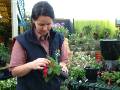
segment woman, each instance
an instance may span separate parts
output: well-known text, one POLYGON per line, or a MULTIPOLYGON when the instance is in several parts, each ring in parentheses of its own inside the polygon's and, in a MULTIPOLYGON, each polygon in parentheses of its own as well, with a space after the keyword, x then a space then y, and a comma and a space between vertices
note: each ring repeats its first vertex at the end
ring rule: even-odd
POLYGON ((17 90, 60 90, 60 78, 57 76, 56 76, 51 80, 46 83, 44 80, 42 73, 43 68, 47 65, 50 64, 50 60, 47 59, 47 56, 53 57, 53 59, 55 55, 57 50, 60 50, 60 56, 59 61, 58 61, 61 66, 63 71, 67 73, 68 71, 66 64, 67 64, 68 56, 68 49, 67 51, 68 46, 65 45, 64 36, 59 33, 52 30, 52 25, 54 17, 54 12, 52 7, 49 3, 45 1, 42 1, 35 4, 32 10, 31 21, 32 19, 32 30, 28 30, 24 33, 23 34, 16 37, 16 40, 12 50, 10 65, 10 69, 12 73, 12 75, 17 77, 17 90))

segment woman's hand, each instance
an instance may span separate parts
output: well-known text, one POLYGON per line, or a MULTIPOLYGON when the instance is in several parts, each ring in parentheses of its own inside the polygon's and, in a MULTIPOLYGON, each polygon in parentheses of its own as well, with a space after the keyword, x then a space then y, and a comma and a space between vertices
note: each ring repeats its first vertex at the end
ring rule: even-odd
POLYGON ((32 70, 40 70, 44 68, 44 66, 48 65, 50 62, 48 59, 44 58, 39 58, 31 62, 27 63, 26 64, 15 67, 12 69, 12 75, 15 76, 20 77, 24 76, 30 72, 32 70))
POLYGON ((68 73, 68 69, 66 63, 62 62, 60 62, 60 66, 62 67, 62 71, 66 73, 68 73))
POLYGON ((50 61, 48 59, 44 58, 39 58, 29 63, 29 68, 33 69, 34 70, 39 70, 43 69, 46 65, 50 64, 50 61))

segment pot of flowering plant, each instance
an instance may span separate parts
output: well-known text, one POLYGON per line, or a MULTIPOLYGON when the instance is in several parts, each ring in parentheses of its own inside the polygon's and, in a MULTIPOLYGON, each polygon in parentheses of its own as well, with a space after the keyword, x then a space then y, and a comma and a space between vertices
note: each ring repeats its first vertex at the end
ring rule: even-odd
POLYGON ((102 64, 101 63, 97 63, 96 60, 91 60, 91 62, 88 67, 87 65, 85 68, 86 73, 86 77, 88 80, 88 82, 96 82, 97 80, 98 72, 102 66, 102 64))

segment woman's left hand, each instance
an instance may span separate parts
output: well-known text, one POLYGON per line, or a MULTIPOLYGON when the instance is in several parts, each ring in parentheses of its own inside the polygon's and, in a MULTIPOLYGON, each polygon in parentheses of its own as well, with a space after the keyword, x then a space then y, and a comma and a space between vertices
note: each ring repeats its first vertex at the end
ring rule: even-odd
POLYGON ((60 66, 62 67, 62 71, 68 74, 68 69, 66 63, 62 62, 60 62, 60 66))

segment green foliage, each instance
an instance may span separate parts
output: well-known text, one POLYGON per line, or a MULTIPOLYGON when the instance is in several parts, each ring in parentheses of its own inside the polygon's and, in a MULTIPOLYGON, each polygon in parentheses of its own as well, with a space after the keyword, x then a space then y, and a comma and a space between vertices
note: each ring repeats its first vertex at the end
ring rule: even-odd
POLYGON ((47 58, 52 62, 48 65, 48 74, 46 78, 45 79, 46 83, 47 82, 55 76, 57 76, 55 75, 59 76, 61 72, 61 67, 57 61, 53 58, 48 56, 47 58))
POLYGON ((75 33, 70 35, 69 36, 68 41, 70 46, 70 50, 75 51, 75 52, 78 51, 87 51, 100 50, 100 45, 99 40, 95 40, 88 36, 89 37, 84 36, 82 33, 78 34, 80 33, 75 33))
POLYGON ((81 68, 89 67, 98 69, 102 67, 103 66, 102 63, 100 63, 96 62, 96 61, 95 57, 89 56, 91 55, 86 55, 81 53, 78 53, 74 54, 74 55, 71 59, 70 68, 73 67, 77 67, 78 65, 80 69, 81 68))
POLYGON ((84 69, 77 66, 76 67, 72 67, 69 71, 71 72, 69 72, 70 74, 70 78, 71 78, 75 80, 79 78, 83 79, 85 76, 85 70, 84 69))
POLYGON ((119 79, 116 81, 117 85, 119 85, 120 87, 120 79, 119 79))
POLYGON ((87 63, 85 67, 93 68, 96 69, 100 69, 102 67, 102 63, 100 63, 96 62, 96 61, 95 57, 89 57, 87 58, 86 59, 87 63))
POLYGON ((10 55, 10 53, 9 48, 5 47, 6 46, 2 43, 0 43, 0 60, 2 61, 6 61, 4 62, 9 63, 10 55))
POLYGON ((120 76, 120 72, 114 71, 104 71, 103 73, 102 71, 101 78, 103 81, 104 81, 108 80, 115 81, 119 80, 120 76))
POLYGON ((52 74, 56 75, 60 75, 61 69, 61 67, 57 61, 51 57, 48 57, 48 58, 51 62, 48 67, 51 71, 50 71, 49 75, 52 74))
POLYGON ((118 29, 116 29, 115 32, 114 38, 118 39, 119 41, 120 39, 120 30, 118 29))
POLYGON ((116 28, 114 23, 111 22, 107 20, 75 20, 74 25, 76 26, 74 26, 75 28, 75 32, 80 33, 84 31, 84 29, 88 30, 86 31, 89 32, 90 35, 95 34, 93 33, 98 34, 98 38, 101 39, 105 38, 107 37, 105 37, 107 32, 109 35, 109 37, 106 38, 110 38, 114 38, 113 37, 115 33, 116 28))
POLYGON ((77 33, 76 33, 69 35, 69 37, 68 41, 69 39, 69 44, 72 45, 76 45, 77 46, 85 42, 84 38, 81 38, 81 35, 77 33))
POLYGON ((0 90, 6 90, 4 89, 11 90, 15 90, 17 88, 15 88, 17 83, 16 78, 12 78, 8 79, 0 81, 0 90))
POLYGON ((100 39, 107 39, 118 38, 120 37, 119 33, 118 35, 116 31, 116 29, 115 25, 111 22, 107 20, 99 21, 101 20, 96 20, 92 21, 91 19, 91 21, 87 20, 88 21, 82 20, 84 21, 75 20, 74 24, 75 26, 74 25, 75 29, 75 33, 74 33, 70 35, 69 36, 69 41, 70 49, 72 49, 74 51, 89 51, 91 50, 92 52, 93 48, 95 50, 100 50, 99 43, 98 43, 100 39), (76 46, 72 48, 72 45, 76 46), (116 36, 115 38, 115 34, 117 34, 117 35, 116 36))

